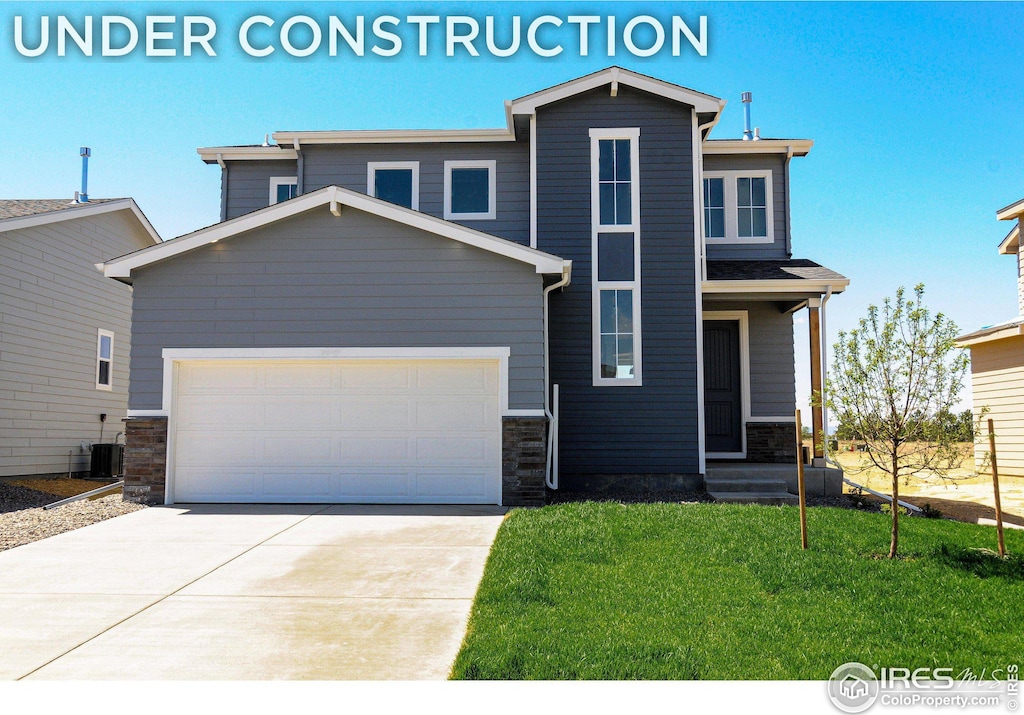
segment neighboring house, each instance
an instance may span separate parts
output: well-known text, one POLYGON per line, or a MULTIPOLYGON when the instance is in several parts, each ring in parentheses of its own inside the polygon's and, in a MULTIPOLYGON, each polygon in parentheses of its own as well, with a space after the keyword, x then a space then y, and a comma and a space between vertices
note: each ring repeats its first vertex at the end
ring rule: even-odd
MULTIPOLYGON (((971 357, 973 407, 975 419, 981 417, 992 418, 996 437, 999 472, 1007 475, 1024 476, 1024 253, 1021 249, 1021 223, 1024 216, 1024 199, 997 211, 997 219, 1017 222, 999 246, 999 253, 1013 255, 1017 263, 1018 315, 1014 319, 957 337, 959 347, 970 347, 971 357)), ((981 465, 988 450, 987 441, 982 440, 976 446, 976 462, 981 465)))
POLYGON ((709 140, 726 102, 699 92, 614 67, 506 103, 507 127, 489 130, 275 132, 276 145, 199 149, 202 159, 222 169, 221 223, 106 263, 105 275, 134 285, 136 338, 132 354, 126 494, 150 502, 217 501, 543 503, 546 483, 572 489, 664 490, 701 487, 709 459, 793 463, 795 403, 793 313, 807 306, 816 340, 821 299, 848 286, 847 278, 807 260, 791 258, 789 160, 807 154, 813 142, 793 139, 709 140))
POLYGON ((1 477, 81 473, 90 470, 90 445, 101 441, 112 442, 122 429, 127 410, 132 289, 104 278, 95 265, 114 255, 154 245, 160 238, 132 199, 97 199, 82 204, 66 199, 38 200, 0 200, 0 473, 1 477))

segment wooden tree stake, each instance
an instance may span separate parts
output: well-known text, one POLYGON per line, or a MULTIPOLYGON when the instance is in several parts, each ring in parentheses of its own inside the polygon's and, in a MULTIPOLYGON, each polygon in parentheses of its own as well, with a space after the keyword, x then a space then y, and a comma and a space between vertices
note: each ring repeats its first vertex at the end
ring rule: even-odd
POLYGON ((806 516, 806 505, 805 482, 803 455, 803 445, 801 415, 800 410, 796 409, 796 438, 797 445, 796 449, 798 473, 798 485, 801 537, 802 549, 808 550, 808 538, 806 516))
POLYGON ((990 447, 995 506, 995 512, 999 557, 1006 557, 1003 527, 1000 491, 998 477, 995 437, 994 430, 994 422, 992 418, 987 419, 988 424, 990 447))

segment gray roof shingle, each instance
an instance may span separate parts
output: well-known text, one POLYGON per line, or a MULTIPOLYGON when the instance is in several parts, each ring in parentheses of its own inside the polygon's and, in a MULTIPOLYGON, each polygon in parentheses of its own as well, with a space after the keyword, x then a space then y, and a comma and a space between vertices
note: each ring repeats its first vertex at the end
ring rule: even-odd
POLYGON ((64 199, 0 199, 0 219, 18 218, 35 215, 55 212, 78 207, 112 201, 118 199, 90 199, 89 204, 76 203, 72 200, 64 199))
POLYGON ((807 259, 793 259, 789 260, 707 260, 707 278, 712 281, 757 280, 790 280, 829 281, 845 281, 847 277, 807 259))

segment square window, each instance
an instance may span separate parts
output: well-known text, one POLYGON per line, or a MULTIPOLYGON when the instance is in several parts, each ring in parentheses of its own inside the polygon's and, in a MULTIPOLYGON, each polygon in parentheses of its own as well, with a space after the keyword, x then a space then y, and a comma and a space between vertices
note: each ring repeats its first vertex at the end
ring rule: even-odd
POLYGON ((368 162, 367 193, 371 196, 414 210, 419 210, 419 162, 368 162))
POLYGON ((610 233, 608 234, 598 234, 598 281, 634 281, 634 236, 630 233, 610 233))
POLYGON ((496 214, 495 209, 496 161, 447 161, 445 165, 445 218, 459 220, 479 220, 494 219, 496 214))
POLYGON ((298 183, 296 177, 272 177, 270 180, 270 193, 269 202, 271 205, 285 201, 294 198, 298 195, 298 183))
POLYGON ((489 184, 489 171, 485 168, 457 168, 452 170, 451 177, 451 212, 456 213, 483 213, 487 212, 489 204, 488 188, 489 184))

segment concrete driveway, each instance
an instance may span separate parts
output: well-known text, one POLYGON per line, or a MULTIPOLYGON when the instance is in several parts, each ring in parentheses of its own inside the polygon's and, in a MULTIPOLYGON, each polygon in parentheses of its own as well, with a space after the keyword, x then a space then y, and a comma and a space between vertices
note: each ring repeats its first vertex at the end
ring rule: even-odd
POLYGON ((0 679, 444 679, 457 652, 484 564, 505 510, 493 507, 341 506, 244 506, 207 505, 151 508, 0 553, 0 679))

